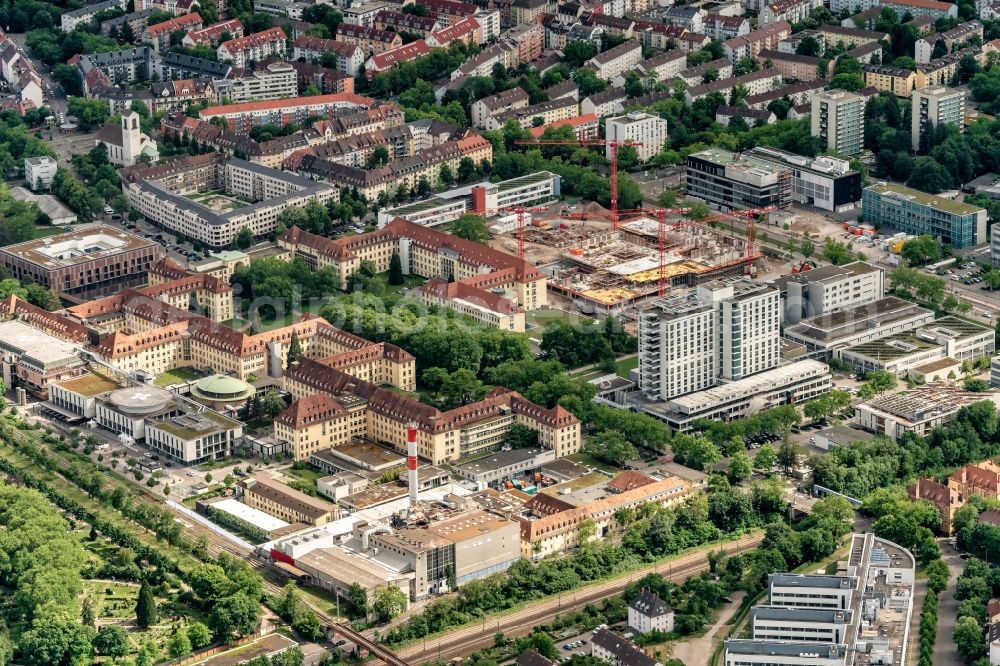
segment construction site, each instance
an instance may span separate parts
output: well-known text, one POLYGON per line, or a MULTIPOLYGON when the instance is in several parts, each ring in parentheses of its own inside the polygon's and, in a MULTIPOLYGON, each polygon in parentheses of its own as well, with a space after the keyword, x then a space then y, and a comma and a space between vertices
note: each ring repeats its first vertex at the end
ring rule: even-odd
MULTIPOLYGON (((734 215, 721 215, 702 220, 689 220, 678 213, 664 214, 661 222, 656 210, 619 212, 622 220, 615 226, 610 211, 591 201, 579 211, 557 204, 548 209, 533 209, 523 225, 524 256, 548 276, 549 298, 561 298, 580 312, 597 316, 618 313, 675 286, 690 286, 718 278, 756 271, 764 257, 751 249, 746 237, 731 233, 728 225, 718 229, 710 223, 733 219, 734 215)), ((494 237, 492 246, 513 253, 518 245, 513 233, 494 237)))

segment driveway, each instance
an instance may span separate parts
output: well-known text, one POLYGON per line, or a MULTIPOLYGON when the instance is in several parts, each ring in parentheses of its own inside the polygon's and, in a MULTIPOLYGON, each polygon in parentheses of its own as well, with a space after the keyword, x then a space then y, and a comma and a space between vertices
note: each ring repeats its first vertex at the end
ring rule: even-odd
POLYGON ((745 592, 739 591, 732 595, 733 603, 727 604, 722 608, 716 621, 702 636, 685 641, 673 643, 671 657, 679 659, 688 666, 709 666, 713 655, 717 639, 721 639, 720 632, 724 632, 727 622, 739 609, 745 592))
MULTIPOLYGON (((934 651, 934 664, 962 664, 963 660, 958 653, 953 638, 959 603, 955 598, 956 581, 962 571, 963 563, 957 550, 948 544, 945 539, 939 539, 939 545, 942 551, 942 560, 949 566, 950 576, 948 586, 938 597, 938 620, 936 640, 934 651)), ((919 609, 915 607, 913 612, 918 613, 919 609)), ((918 636, 913 640, 919 640, 918 636)))

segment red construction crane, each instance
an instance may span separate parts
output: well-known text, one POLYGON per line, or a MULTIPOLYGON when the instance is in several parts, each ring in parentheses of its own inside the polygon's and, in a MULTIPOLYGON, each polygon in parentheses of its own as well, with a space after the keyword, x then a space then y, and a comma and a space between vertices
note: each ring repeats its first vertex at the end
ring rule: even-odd
POLYGON ((764 207, 739 210, 726 213, 721 213, 707 218, 697 219, 680 220, 673 224, 673 229, 678 230, 685 227, 705 225, 715 221, 733 220, 739 218, 745 218, 747 229, 747 250, 745 259, 739 261, 746 264, 746 274, 751 276, 755 247, 755 229, 754 224, 756 215, 772 212, 778 209, 774 207, 764 207))
POLYGON ((690 208, 676 208, 666 209, 661 208, 648 210, 642 209, 635 209, 618 211, 619 215, 625 216, 635 214, 648 215, 655 214, 658 222, 658 258, 659 276, 658 293, 660 298, 664 297, 666 293, 665 260, 666 252, 666 229, 667 225, 666 216, 667 213, 682 214, 689 212, 690 208))
POLYGON ((595 139, 562 140, 546 139, 538 139, 530 141, 515 141, 519 145, 573 145, 596 146, 607 146, 611 148, 611 161, 610 196, 612 230, 618 230, 618 150, 620 146, 642 146, 642 142, 595 139))
POLYGON ((533 207, 516 206, 512 207, 504 207, 489 209, 479 215, 484 218, 488 215, 504 212, 514 212, 517 216, 517 223, 516 234, 518 246, 518 257, 524 259, 525 249, 524 245, 525 241, 525 220, 524 216, 526 212, 540 212, 547 213, 551 212, 549 208, 545 207, 533 207))

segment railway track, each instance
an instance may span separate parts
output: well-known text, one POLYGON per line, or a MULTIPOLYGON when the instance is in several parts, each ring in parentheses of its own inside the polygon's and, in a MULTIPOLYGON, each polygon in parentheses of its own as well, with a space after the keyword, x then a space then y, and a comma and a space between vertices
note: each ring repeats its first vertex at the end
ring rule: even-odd
MULTIPOLYGON (((513 613, 485 618, 478 624, 452 630, 439 638, 422 640, 398 651, 398 655, 410 664, 420 664, 432 661, 446 661, 494 645, 496 631, 500 631, 510 638, 529 634, 534 627, 549 622, 555 615, 573 611, 622 591, 628 583, 650 573, 659 573, 668 579, 677 582, 708 569, 708 550, 690 554, 664 564, 639 570, 629 576, 599 583, 582 588, 574 592, 567 592, 554 599, 543 600, 513 613)), ((721 547, 727 554, 735 554, 757 546, 763 539, 762 533, 742 538, 721 547)))

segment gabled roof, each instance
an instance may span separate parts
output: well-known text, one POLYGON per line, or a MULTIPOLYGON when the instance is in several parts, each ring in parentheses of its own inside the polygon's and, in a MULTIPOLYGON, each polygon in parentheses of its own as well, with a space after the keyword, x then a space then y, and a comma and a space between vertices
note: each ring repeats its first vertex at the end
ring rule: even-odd
POLYGON ((647 617, 654 618, 668 614, 673 611, 666 602, 662 600, 656 592, 652 592, 649 588, 643 588, 638 597, 629 603, 629 607, 639 613, 647 617))
POLYGON ((297 430, 317 424, 341 418, 347 415, 347 410, 339 403, 327 394, 321 393, 315 393, 295 401, 275 418, 275 423, 297 430))

